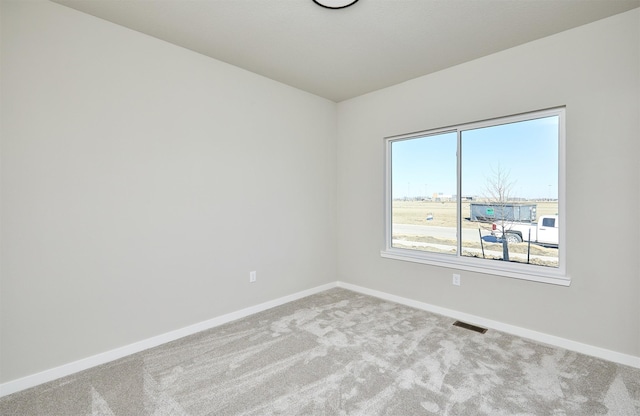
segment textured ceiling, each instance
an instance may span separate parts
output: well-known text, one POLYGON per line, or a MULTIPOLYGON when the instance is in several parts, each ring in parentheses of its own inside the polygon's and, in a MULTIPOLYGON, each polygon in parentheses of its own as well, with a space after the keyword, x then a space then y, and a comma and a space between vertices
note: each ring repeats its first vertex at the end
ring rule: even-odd
POLYGON ((446 68, 638 7, 640 0, 360 0, 349 8, 332 10, 320 7, 310 0, 52 0, 59 3, 197 52, 337 102, 446 68))

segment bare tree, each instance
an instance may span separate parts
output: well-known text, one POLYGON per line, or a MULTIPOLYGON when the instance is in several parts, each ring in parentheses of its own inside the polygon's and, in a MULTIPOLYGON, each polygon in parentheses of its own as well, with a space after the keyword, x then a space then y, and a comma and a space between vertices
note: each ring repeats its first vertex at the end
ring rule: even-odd
POLYGON ((485 197, 492 206, 495 223, 502 235, 503 261, 509 261, 508 237, 510 228, 514 221, 513 198, 513 190, 516 182, 510 179, 510 171, 506 171, 499 164, 496 168, 491 167, 491 176, 486 179, 485 197))

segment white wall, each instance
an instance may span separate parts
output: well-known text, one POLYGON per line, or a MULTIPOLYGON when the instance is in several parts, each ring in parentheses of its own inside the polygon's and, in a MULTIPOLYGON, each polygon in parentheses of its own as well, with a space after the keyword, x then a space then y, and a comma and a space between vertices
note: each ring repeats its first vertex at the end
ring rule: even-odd
POLYGON ((1 43, 2 137, 2 212, 1 351, 0 384, 240 309, 336 280, 335 199, 336 104, 332 102, 50 2, 3 1, 1 43), (248 284, 250 270, 257 270, 258 282, 248 284))
POLYGON ((341 103, 338 107, 338 262, 339 280, 411 299, 634 356, 640 356, 640 341, 639 194, 639 163, 640 17, 639 9, 341 103), (384 137, 552 107, 567 106, 567 269, 573 281, 569 288, 462 271, 462 286, 454 287, 451 282, 454 270, 381 258, 380 251, 383 247, 384 137), (601 195, 617 195, 612 200, 601 195))

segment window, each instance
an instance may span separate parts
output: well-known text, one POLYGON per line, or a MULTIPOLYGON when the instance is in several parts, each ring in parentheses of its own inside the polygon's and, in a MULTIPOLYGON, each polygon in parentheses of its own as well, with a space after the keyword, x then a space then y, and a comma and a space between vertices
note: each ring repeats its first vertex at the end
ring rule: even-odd
POLYGON ((386 138, 386 173, 385 246, 381 254, 385 257, 564 285, 570 284, 565 272, 563 215, 564 199, 564 107, 422 132, 415 134, 386 138))

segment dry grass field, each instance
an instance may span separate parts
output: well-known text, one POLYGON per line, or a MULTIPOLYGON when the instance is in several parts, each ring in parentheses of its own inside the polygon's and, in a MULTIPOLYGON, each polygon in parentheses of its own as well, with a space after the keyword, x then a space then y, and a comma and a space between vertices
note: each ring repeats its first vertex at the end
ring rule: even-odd
MULTIPOLYGON (((393 224, 402 224, 427 225, 433 226, 456 227, 456 202, 409 201, 393 201, 392 208, 393 224), (433 220, 427 221, 426 219, 429 214, 433 216, 433 220)), ((548 215, 555 215, 558 211, 558 206, 557 202, 534 202, 537 206, 537 216, 548 215)), ((462 205, 463 228, 478 228, 478 222, 474 222, 467 220, 470 216, 470 203, 465 201, 462 205)))
MULTIPOLYGON (((456 228, 456 202, 408 201, 393 201, 392 214, 394 224, 405 224, 456 228), (432 220, 427 220, 427 216, 432 216, 432 220)), ((406 235, 398 233, 393 233, 394 247, 398 247, 435 252, 441 252, 456 253, 456 243, 455 239, 440 238, 426 235, 406 235)), ((524 243, 509 243, 509 252, 515 255, 512 261, 523 262, 553 267, 558 267, 558 249, 548 248, 522 242, 524 243), (526 260, 531 255, 530 260, 526 260)), ((499 259, 502 248, 501 243, 481 242, 478 234, 478 239, 471 241, 466 240, 462 242, 463 256, 480 256, 481 250, 485 250, 487 258, 499 259)), ((483 236, 490 232, 490 224, 470 220, 470 202, 464 202, 462 206, 462 227, 466 229, 480 229, 483 236)), ((534 202, 537 206, 537 217, 544 215, 555 215, 559 211, 557 202, 542 201, 544 202, 534 202)))

